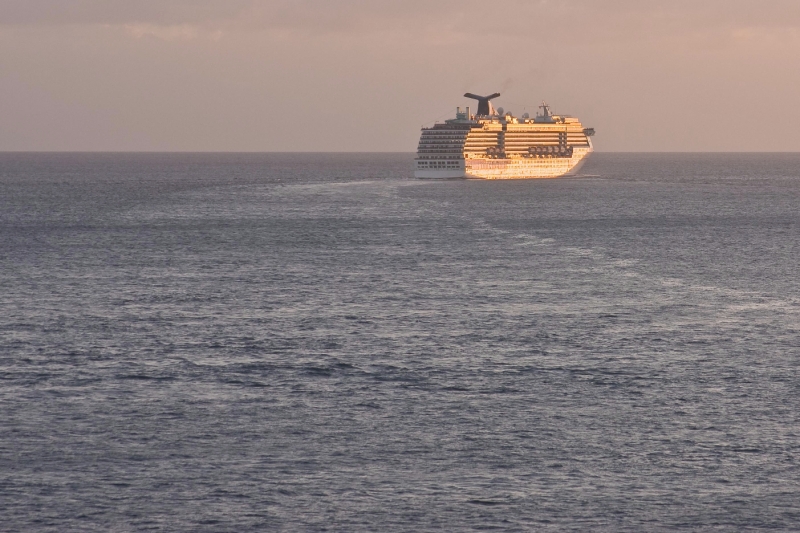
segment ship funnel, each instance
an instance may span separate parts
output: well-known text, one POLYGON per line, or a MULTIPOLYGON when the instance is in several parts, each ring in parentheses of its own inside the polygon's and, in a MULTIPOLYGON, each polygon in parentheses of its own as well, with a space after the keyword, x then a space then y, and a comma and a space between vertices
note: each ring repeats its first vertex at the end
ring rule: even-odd
POLYGON ((500 93, 495 93, 491 95, 487 96, 479 96, 471 93, 467 93, 463 96, 472 99, 478 100, 478 108, 476 114, 482 116, 490 116, 495 114, 494 109, 490 101, 491 100, 500 96, 500 93))

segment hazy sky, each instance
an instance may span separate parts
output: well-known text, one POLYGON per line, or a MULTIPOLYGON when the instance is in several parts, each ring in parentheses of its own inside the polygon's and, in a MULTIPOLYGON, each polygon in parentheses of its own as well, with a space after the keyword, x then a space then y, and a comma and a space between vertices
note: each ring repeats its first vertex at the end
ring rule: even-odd
POLYGON ((497 104, 517 114, 532 112, 543 98, 558 112, 573 115, 597 129, 596 148, 605 151, 800 151, 800 0, 371 0, 0 0, 0 150, 415 151, 421 125, 453 115, 456 106, 474 105, 461 94, 502 92, 497 104))

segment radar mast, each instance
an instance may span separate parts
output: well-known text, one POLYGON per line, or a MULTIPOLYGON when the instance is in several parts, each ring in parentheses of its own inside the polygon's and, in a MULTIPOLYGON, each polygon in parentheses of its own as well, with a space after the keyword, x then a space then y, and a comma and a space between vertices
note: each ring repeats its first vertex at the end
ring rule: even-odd
POLYGON ((550 107, 545 101, 542 101, 542 105, 539 106, 539 109, 543 109, 541 113, 537 113, 536 117, 534 118, 534 122, 539 123, 552 123, 556 122, 556 120, 551 112, 550 107))

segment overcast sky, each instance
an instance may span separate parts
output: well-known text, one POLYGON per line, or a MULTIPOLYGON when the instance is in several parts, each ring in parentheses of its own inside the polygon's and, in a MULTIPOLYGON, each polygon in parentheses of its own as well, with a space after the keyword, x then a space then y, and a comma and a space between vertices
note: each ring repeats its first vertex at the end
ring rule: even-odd
POLYGON ((415 151, 420 127, 455 114, 455 106, 476 105, 461 96, 466 92, 503 94, 495 103, 517 114, 534 111, 541 100, 547 100, 556 112, 573 115, 597 129, 596 148, 603 151, 800 151, 800 0, 234 0, 0 0, 0 150, 357 151, 415 151))

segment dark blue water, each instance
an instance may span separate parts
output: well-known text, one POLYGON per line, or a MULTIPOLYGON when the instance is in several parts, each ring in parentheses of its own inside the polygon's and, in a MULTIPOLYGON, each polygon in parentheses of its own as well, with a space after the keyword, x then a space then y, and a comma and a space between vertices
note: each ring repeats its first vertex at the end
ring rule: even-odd
POLYGON ((583 170, 591 177, 509 182, 458 181, 424 182, 409 179, 413 155, 0 154, 0 530, 7 531, 671 531, 800 531, 800 155, 596 154, 583 170))

